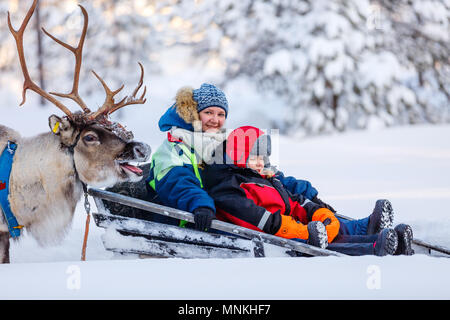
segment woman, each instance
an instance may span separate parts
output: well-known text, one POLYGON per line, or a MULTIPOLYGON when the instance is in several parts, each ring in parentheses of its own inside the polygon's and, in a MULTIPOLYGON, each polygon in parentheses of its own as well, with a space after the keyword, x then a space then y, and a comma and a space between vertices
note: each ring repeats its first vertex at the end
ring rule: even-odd
MULTIPOLYGON (((195 228, 199 230, 209 229, 212 220, 215 216, 215 210, 214 201, 203 188, 200 172, 203 162, 211 161, 214 151, 226 138, 224 126, 228 113, 228 104, 225 94, 212 84, 203 83, 199 89, 194 89, 187 87, 181 88, 176 95, 175 102, 160 119, 159 124, 160 131, 167 132, 167 138, 153 155, 149 177, 147 181, 152 190, 156 191, 161 204, 194 213, 195 223, 195 228)), ((184 226, 185 222, 181 221, 179 225, 184 226)))

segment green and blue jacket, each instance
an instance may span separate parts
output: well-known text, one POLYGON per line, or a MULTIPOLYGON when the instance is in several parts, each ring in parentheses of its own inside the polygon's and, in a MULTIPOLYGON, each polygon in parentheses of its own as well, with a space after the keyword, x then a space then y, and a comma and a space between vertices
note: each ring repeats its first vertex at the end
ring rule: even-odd
MULTIPOLYGON (((174 137, 168 132, 168 137, 156 151, 152 156, 150 173, 147 181, 152 189, 156 191, 162 204, 182 210, 191 212, 200 207, 205 207, 209 208, 215 212, 215 208, 214 201, 203 188, 201 173, 201 169, 199 166, 201 159, 192 146, 187 145, 182 141, 174 137)), ((174 127, 181 128, 189 131, 193 131, 192 125, 187 123, 179 117, 173 105, 161 118, 159 124, 161 131, 167 131, 174 127)))

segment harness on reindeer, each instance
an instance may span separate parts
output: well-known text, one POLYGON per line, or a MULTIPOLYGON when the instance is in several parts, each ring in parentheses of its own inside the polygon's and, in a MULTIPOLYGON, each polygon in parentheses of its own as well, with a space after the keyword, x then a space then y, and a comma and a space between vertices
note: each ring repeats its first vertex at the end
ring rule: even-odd
POLYGON ((10 207, 10 203, 8 199, 9 191, 9 183, 10 175, 12 167, 13 159, 17 146, 14 142, 8 141, 7 145, 0 156, 0 207, 2 208, 3 212, 11 237, 16 238, 20 236, 21 230, 23 226, 18 224, 17 220, 12 212, 10 207))

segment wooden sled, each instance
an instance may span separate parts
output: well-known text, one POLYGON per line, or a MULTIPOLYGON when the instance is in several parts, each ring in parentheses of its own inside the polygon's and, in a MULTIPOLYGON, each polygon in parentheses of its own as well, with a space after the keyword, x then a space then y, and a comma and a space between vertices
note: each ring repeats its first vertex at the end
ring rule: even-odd
MULTIPOLYGON (((119 254, 136 254, 142 256, 158 257, 197 258, 232 258, 255 257, 340 256, 346 256, 337 252, 311 246, 307 244, 270 235, 217 220, 213 220, 211 227, 211 232, 198 231, 191 228, 182 228, 177 225, 179 220, 184 220, 193 224, 194 219, 191 213, 158 204, 149 198, 145 181, 141 181, 137 183, 124 183, 105 190, 90 188, 87 192, 94 198, 98 211, 93 214, 96 225, 107 230, 102 238, 105 248, 119 254)), ((441 246, 434 245, 415 238, 413 242, 415 252, 429 255, 450 257, 450 249, 441 246)), ((343 219, 353 219, 342 215, 337 215, 343 219)), ((149 166, 142 168, 147 172, 149 166)))
POLYGON ((307 244, 270 235, 217 220, 213 220, 211 227, 211 232, 204 232, 171 224, 166 224, 154 221, 160 216, 176 221, 180 219, 191 223, 195 221, 192 213, 191 213, 150 202, 142 183, 128 184, 105 190, 90 188, 87 192, 94 198, 98 211, 93 214, 96 225, 107 230, 101 238, 106 249, 120 254, 137 254, 142 256, 161 257, 194 258, 228 258, 261 257, 331 256, 345 256, 333 251, 311 246, 307 244))

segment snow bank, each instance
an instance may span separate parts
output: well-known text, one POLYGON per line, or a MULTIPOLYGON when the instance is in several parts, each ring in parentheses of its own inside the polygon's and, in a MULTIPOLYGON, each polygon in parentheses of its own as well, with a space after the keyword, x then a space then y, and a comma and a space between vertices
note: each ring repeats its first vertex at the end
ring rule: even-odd
POLYGON ((230 259, 191 260, 171 259, 122 260, 106 261, 39 263, 0 265, 0 269, 2 288, 0 292, 0 299, 195 299, 209 300, 218 299, 356 299, 448 299, 450 295, 450 278, 445 276, 450 268, 450 260, 445 258, 431 258, 421 255, 409 257, 313 258, 230 259), (284 270, 284 275, 279 274, 284 270))

